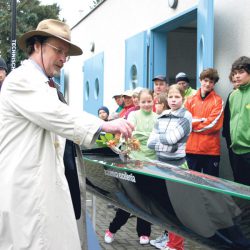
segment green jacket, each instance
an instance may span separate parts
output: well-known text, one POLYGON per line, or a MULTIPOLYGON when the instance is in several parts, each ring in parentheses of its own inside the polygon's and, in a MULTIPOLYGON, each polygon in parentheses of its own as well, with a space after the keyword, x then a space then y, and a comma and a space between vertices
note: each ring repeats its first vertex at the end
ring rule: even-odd
POLYGON ((233 91, 229 98, 230 116, 230 134, 232 142, 231 147, 234 153, 239 154, 250 153, 250 83, 240 86, 237 90, 233 91))
POLYGON ((187 87, 189 88, 185 90, 185 95, 184 93, 185 97, 186 98, 190 96, 194 96, 192 95, 196 94, 197 90, 191 88, 191 87, 187 87))

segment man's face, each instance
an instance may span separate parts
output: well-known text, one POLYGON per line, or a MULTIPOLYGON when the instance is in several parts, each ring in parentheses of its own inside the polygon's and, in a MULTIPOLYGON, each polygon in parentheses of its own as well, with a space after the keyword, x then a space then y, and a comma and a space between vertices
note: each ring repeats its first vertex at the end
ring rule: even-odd
POLYGON ((125 108, 126 107, 133 105, 133 102, 132 97, 124 95, 123 98, 125 108))
POLYGON ((59 39, 55 38, 48 38, 42 45, 38 44, 35 45, 35 55, 36 59, 35 60, 39 63, 42 68, 44 67, 45 72, 47 76, 51 77, 60 75, 60 71, 67 59, 67 57, 69 49, 69 45, 65 42, 59 39), (41 52, 42 54, 42 60, 41 57, 41 52))
POLYGON ((250 83, 250 74, 246 73, 248 72, 243 69, 239 69, 241 70, 235 70, 233 73, 233 78, 235 81, 237 85, 237 86, 244 85, 248 83, 250 83))
POLYGON ((0 86, 2 84, 6 76, 6 72, 5 69, 0 68, 0 86))
POLYGON ((208 78, 205 78, 200 81, 201 83, 201 91, 202 95, 205 95, 210 92, 214 89, 215 85, 214 81, 208 78))
POLYGON ((184 92, 188 87, 188 83, 185 81, 178 81, 177 83, 184 92))
POLYGON ((115 96, 114 98, 118 106, 121 106, 123 104, 123 100, 122 96, 115 96))
POLYGON ((154 81, 154 92, 157 96, 158 95, 161 93, 166 92, 168 88, 168 84, 164 81, 157 79, 154 81))

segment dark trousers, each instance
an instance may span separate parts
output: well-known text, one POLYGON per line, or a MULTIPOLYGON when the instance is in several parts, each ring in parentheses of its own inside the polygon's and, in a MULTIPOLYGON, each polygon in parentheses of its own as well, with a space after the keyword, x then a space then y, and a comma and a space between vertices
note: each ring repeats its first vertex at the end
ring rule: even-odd
POLYGON ((228 154, 230 163, 234 178, 235 178, 237 170, 234 165, 234 153, 230 147, 228 147, 228 154))
POLYGON ((206 174, 218 177, 219 175, 219 168, 220 156, 207 155, 193 154, 186 154, 186 158, 188 165, 189 169, 196 170, 194 171, 202 172, 206 174))
POLYGON ((233 158, 234 178, 235 182, 250 186, 250 153, 242 154, 237 154, 233 153, 233 158))
MULTIPOLYGON (((110 222, 109 230, 111 233, 115 233, 124 225, 125 225, 128 220, 131 214, 121 209, 118 209, 116 213, 115 217, 111 223, 110 222)), ((150 236, 151 232, 151 224, 148 222, 144 220, 137 217, 137 224, 136 228, 138 236, 138 237, 143 236, 150 236)))
POLYGON ((66 140, 64 155, 65 175, 67 180, 71 196, 71 198, 73 205, 76 220, 77 219, 79 219, 81 215, 81 201, 79 184, 78 177, 77 168, 75 160, 76 154, 75 144, 72 141, 66 140))
POLYGON ((228 148, 228 153, 230 164, 233 172, 234 174, 233 160, 233 156, 234 154, 231 148, 228 148))

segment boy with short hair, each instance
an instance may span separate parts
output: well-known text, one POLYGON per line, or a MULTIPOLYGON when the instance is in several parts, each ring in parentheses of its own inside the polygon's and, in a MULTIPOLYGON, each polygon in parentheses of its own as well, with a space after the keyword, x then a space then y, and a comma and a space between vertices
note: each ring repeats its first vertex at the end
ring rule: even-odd
POLYGON ((235 61, 232 65, 231 71, 232 75, 236 81, 238 88, 234 91, 232 93, 229 98, 230 118, 230 126, 231 146, 233 153, 234 177, 235 181, 246 185, 250 185, 250 131, 249 127, 250 123, 250 57, 242 56, 235 61))
POLYGON ((219 176, 220 148, 220 132, 223 122, 223 99, 216 93, 214 89, 216 83, 219 79, 217 69, 209 68, 202 71, 200 75, 200 79, 201 87, 194 96, 188 98, 185 104, 186 109, 191 113, 193 118, 192 123, 192 131, 188 139, 186 147, 186 159, 190 169, 194 170, 215 176, 219 176))

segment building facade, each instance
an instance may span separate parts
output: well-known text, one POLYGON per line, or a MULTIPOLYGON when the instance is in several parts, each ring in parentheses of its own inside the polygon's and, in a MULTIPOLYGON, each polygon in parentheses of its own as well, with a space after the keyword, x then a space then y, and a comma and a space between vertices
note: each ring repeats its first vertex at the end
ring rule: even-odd
MULTIPOLYGON (((219 71, 220 79, 216 86, 216 90, 225 100, 232 87, 228 80, 231 64, 238 57, 243 55, 250 56, 250 35, 249 31, 250 15, 250 0, 244 0, 124 0, 120 1, 114 0, 104 0, 102 3, 72 27, 72 38, 83 50, 83 56, 73 58, 66 64, 61 80, 64 86, 65 93, 70 105, 76 109, 82 109, 97 115, 98 107, 104 105, 115 110, 115 104, 112 96, 127 89, 132 89, 138 86, 152 88, 152 79, 155 74, 166 74, 169 82, 174 82, 175 74, 181 71, 185 72, 191 77, 191 86, 199 88, 198 76, 201 71, 208 67, 214 67, 219 71)), ((224 140, 222 140, 221 176, 230 179, 231 175, 224 140)))

